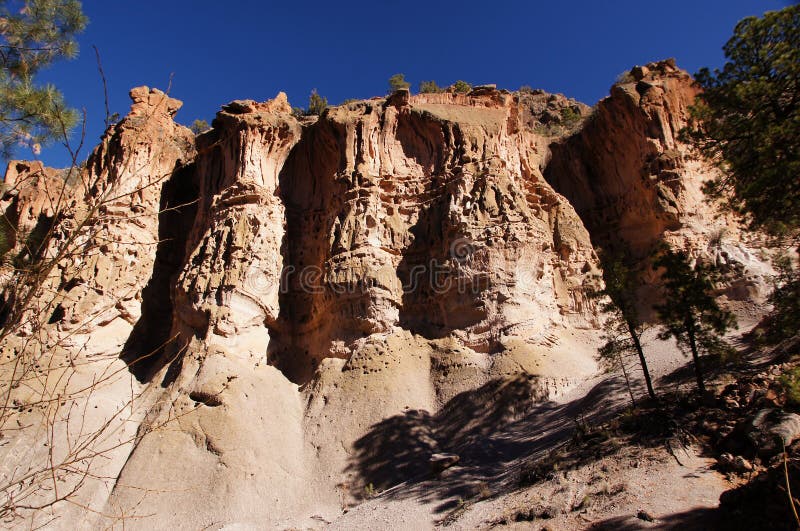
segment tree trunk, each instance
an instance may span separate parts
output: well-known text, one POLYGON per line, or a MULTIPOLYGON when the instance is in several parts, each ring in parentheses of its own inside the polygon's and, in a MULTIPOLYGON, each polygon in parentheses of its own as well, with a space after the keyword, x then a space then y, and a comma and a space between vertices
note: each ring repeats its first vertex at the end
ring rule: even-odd
POLYGON ((691 316, 686 319, 685 324, 694 363, 695 373, 698 387, 700 394, 705 394, 705 387, 700 364, 700 357, 697 348, 695 330, 695 324, 693 319, 691 316))
POLYGON ((628 374, 625 365, 623 356, 619 354, 618 360, 625 379, 627 388, 632 402, 633 407, 636 408, 636 404, 634 396, 632 390, 628 374))
POLYGON ((643 351, 638 335, 636 334, 634 326, 628 321, 626 321, 630 335, 634 343, 637 352, 649 395, 653 401, 657 399, 655 394, 646 360, 643 351))

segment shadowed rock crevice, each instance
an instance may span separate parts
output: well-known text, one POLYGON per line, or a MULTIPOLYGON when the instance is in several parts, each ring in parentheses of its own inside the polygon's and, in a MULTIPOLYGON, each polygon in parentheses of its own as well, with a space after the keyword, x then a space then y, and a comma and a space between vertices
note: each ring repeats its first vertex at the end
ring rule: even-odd
POLYGON ((302 383, 308 380, 321 360, 329 351, 335 316, 332 311, 333 298, 326 285, 326 262, 330 259, 332 243, 329 239, 335 223, 339 222, 345 191, 350 188, 347 177, 340 175, 344 130, 324 117, 314 124, 304 127, 300 140, 291 151, 279 174, 279 195, 285 209, 286 230, 281 250, 285 266, 282 274, 279 298, 280 312, 275 332, 271 334, 268 355, 270 362, 278 368, 292 381, 302 383))
POLYGON ((195 221, 198 193, 194 163, 178 167, 163 185, 158 216, 158 242, 152 276, 142 291, 142 313, 125 345, 121 356, 139 380, 143 380, 160 369, 159 360, 163 360, 163 353, 171 339, 170 334, 173 317, 172 290, 186 254, 187 238, 195 221))

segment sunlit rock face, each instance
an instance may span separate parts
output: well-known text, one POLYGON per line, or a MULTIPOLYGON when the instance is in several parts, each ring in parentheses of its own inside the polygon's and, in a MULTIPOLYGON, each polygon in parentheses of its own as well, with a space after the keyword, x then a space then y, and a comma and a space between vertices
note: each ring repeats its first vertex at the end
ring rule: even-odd
MULTIPOLYGON (((389 468, 357 462, 367 456, 383 464, 394 450, 387 437, 411 437, 428 453, 455 451, 449 445, 475 445, 476 427, 463 411, 501 426, 512 423, 535 402, 549 399, 593 374, 602 318, 590 293, 602 284, 595 246, 629 248, 642 265, 643 302, 657 297, 656 276, 644 265, 650 252, 662 241, 714 260, 735 272, 727 296, 749 301, 761 295, 766 268, 739 232, 719 233, 725 224, 703 200, 700 186, 711 170, 692 158, 677 136, 695 92, 688 75, 668 61, 633 70, 631 82, 618 85, 593 109, 562 96, 536 91, 514 94, 485 85, 464 94, 395 94, 328 108, 318 117, 297 118, 283 93, 267 103, 240 99, 222 107, 210 130, 196 137, 172 120, 181 103, 156 90, 134 88, 132 112, 108 132, 66 193, 63 210, 50 205, 60 175, 35 164, 16 162, 9 167, 2 207, 19 232, 31 232, 42 217, 57 237, 43 253, 54 256, 60 243, 73 236, 87 252, 59 260, 45 281, 55 302, 42 329, 67 364, 100 355, 105 362, 82 370, 89 379, 108 371, 126 376, 92 403, 93 427, 114 431, 119 443, 80 502, 96 511, 91 516, 71 507, 64 518, 98 524, 125 514, 127 527, 235 525, 302 526, 312 514, 333 518, 369 484, 390 485, 389 468), (376 425, 404 431, 386 435, 376 425)), ((27 332, 22 330, 3 345, 17 353, 27 332)), ((67 383, 48 380, 49 392, 59 393, 67 383)), ((7 268, 2 281, 13 282, 15 273, 7 268)), ((14 254, 25 252, 14 239, 14 254)))

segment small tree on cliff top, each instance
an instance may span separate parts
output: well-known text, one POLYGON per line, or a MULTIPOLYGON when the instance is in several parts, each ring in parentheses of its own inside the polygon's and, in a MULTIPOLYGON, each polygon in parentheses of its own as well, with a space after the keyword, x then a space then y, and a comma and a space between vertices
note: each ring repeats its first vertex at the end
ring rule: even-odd
POLYGON ((432 81, 421 81, 419 85, 419 93, 439 93, 443 91, 437 84, 435 81, 431 80, 432 81))
POLYGON ((405 79, 404 74, 398 73, 390 77, 388 81, 390 92, 394 92, 398 90, 404 89, 408 89, 411 85, 405 79))
POLYGON ((720 308, 713 295, 714 281, 718 276, 712 268, 699 262, 692 268, 686 254, 680 251, 666 250, 654 263, 655 268, 663 268, 662 276, 665 292, 665 303, 655 307, 662 322, 663 330, 659 335, 660 339, 675 338, 682 348, 688 348, 692 355, 698 388, 701 393, 705 392, 704 376, 701 364, 701 355, 720 355, 731 351, 730 347, 721 337, 732 327, 737 327, 733 314, 720 308))
POLYGON ((207 121, 203 119, 195 119, 189 127, 192 132, 196 135, 200 134, 210 129, 210 127, 207 121))
POLYGON ((328 106, 328 99, 319 95, 316 89, 313 89, 310 95, 309 100, 309 104, 308 108, 306 112, 307 115, 321 115, 325 110, 328 106))
POLYGON ((459 93, 469 93, 472 89, 472 85, 462 80, 457 80, 452 86, 454 92, 459 93))
POLYGON ((27 145, 37 154, 41 146, 57 138, 62 138, 77 122, 77 113, 67 107, 60 92, 52 85, 37 86, 34 79, 37 73, 57 59, 74 57, 77 53, 75 35, 83 30, 87 22, 78 0, 27 0, 23 3, 0 0, 0 147, 5 157, 10 157, 13 148, 19 145, 27 145))

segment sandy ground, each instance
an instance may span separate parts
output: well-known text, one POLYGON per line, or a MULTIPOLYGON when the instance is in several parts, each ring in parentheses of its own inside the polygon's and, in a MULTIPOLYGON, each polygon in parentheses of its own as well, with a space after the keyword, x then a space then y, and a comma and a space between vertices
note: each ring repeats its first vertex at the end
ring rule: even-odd
MULTIPOLYGON (((710 510, 717 506, 720 494, 733 486, 724 476, 711 468, 714 460, 701 456, 696 448, 689 447, 670 452, 664 447, 654 448, 622 447, 616 452, 572 470, 560 472, 529 487, 520 488, 519 477, 526 466, 567 443, 575 432, 576 422, 598 423, 620 414, 630 405, 621 375, 597 375, 555 399, 535 406, 524 417, 490 435, 483 444, 514 441, 520 443, 518 455, 504 460, 502 469, 489 466, 485 474, 481 466, 454 466, 437 477, 401 483, 352 508, 333 522, 324 522, 324 528, 337 530, 396 529, 418 530, 445 527, 461 530, 498 528, 521 529, 626 529, 659 528, 704 529, 709 525, 710 510)), ((658 341, 653 330, 645 334, 645 348, 656 389, 678 389, 690 392, 695 382, 686 367, 688 360, 672 342, 658 341)), ((735 342, 739 334, 754 324, 755 318, 741 320, 741 329, 730 338, 735 342)), ((644 390, 640 372, 635 370, 637 394, 643 396, 644 390)))

